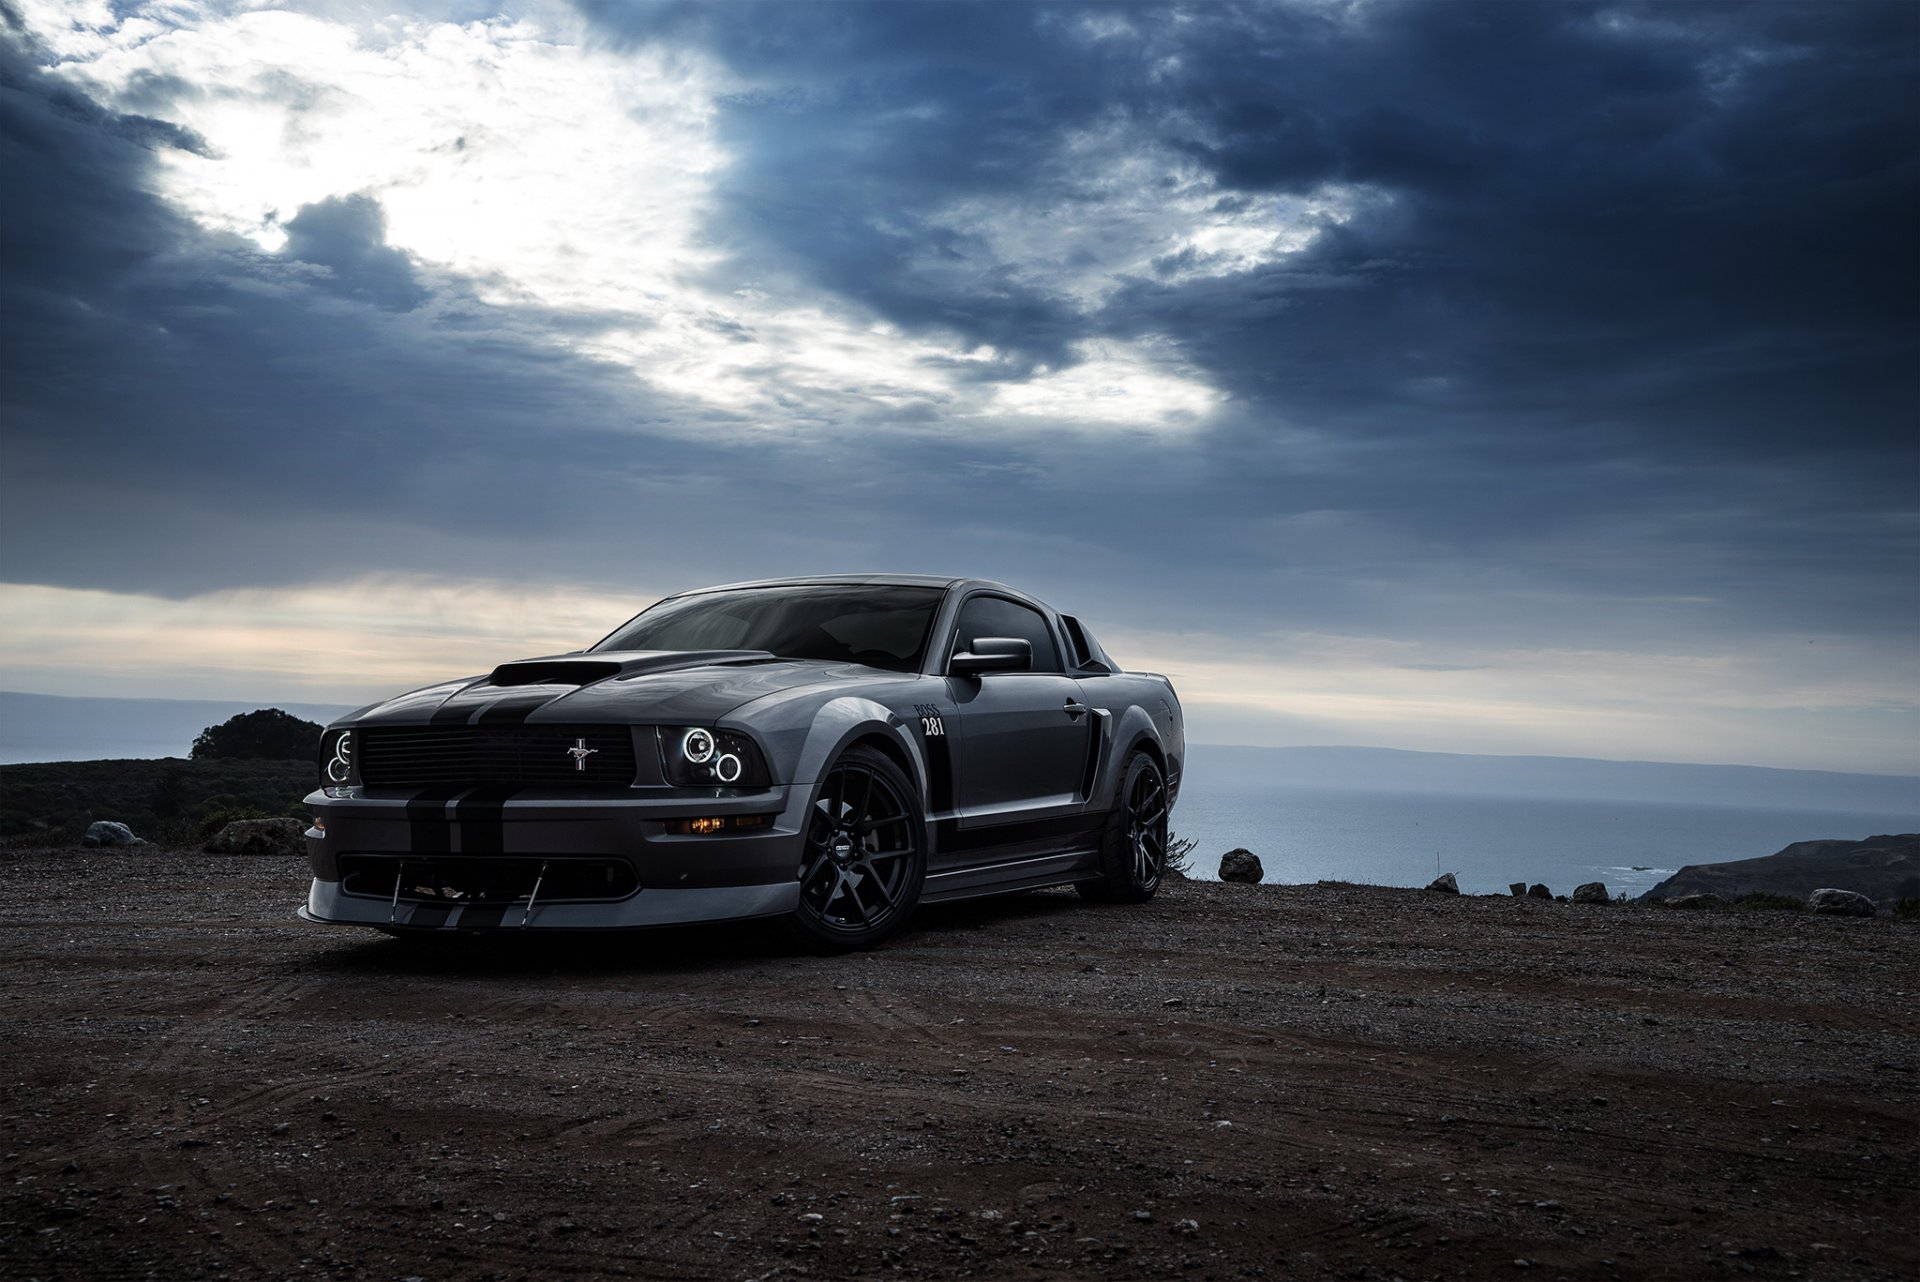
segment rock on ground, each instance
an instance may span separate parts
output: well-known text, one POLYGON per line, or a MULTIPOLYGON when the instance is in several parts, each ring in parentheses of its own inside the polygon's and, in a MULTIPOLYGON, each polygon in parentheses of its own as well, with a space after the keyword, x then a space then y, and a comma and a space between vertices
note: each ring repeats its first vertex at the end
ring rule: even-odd
POLYGON ((300 820, 291 818, 231 820, 205 844, 208 853, 247 855, 298 855, 304 853, 304 827, 300 820))
POLYGON ((1586 904, 1607 904, 1612 902, 1606 886, 1601 882, 1592 882, 1579 885, 1572 894, 1572 902, 1586 904))
POLYGON ((1708 893, 1685 895, 1666 901, 1667 907, 1688 910, 1714 909, 1721 907, 1723 902, 1718 896, 1708 893))
POLYGON ((1877 913, 1872 900, 1856 892, 1835 888, 1820 888, 1813 891, 1807 901, 1807 909, 1816 914, 1871 917, 1877 913))
POLYGON ((1552 892, 1545 884, 1535 883, 1528 888, 1527 895, 1533 898, 1548 900, 1553 898, 1552 892))
POLYGON ((1224 882, 1236 882, 1252 884, 1262 882, 1264 875, 1263 867, 1258 857, 1244 848, 1235 848, 1222 856, 1219 868, 1219 878, 1224 882))
POLYGON ((1460 893, 1455 873, 1448 872, 1434 879, 1426 888, 1430 891, 1456 895, 1460 893))
POLYGON ((87 847, 118 847, 150 844, 136 836, 126 824, 112 821, 94 821, 89 826, 80 844, 87 847))

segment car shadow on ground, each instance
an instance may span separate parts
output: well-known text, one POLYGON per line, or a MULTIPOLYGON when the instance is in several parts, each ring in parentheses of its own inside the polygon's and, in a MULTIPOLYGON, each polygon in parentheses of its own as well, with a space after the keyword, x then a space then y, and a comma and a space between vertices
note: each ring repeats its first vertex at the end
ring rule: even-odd
MULTIPOLYGON (((502 930, 487 933, 423 932, 390 937, 373 930, 323 929, 340 938, 317 955, 301 959, 300 970, 343 975, 446 974, 507 976, 541 974, 678 974, 712 972, 785 963, 803 967, 836 964, 839 957, 811 952, 790 939, 777 920, 560 935, 502 930)), ((874 952, 844 955, 884 957, 888 952, 938 947, 955 933, 989 930, 1029 920, 1072 915, 1093 910, 1069 890, 1029 892, 920 908, 904 930, 874 952)))

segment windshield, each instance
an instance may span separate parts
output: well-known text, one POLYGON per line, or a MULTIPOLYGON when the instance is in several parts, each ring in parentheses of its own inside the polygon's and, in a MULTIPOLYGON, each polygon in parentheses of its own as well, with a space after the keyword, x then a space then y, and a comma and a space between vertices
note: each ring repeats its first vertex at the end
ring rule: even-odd
POLYGON ((933 616, 945 589, 928 586, 812 585, 738 589, 670 599, 655 605, 594 647, 593 651, 735 649, 764 650, 784 658, 848 661, 899 671, 918 671, 933 616))

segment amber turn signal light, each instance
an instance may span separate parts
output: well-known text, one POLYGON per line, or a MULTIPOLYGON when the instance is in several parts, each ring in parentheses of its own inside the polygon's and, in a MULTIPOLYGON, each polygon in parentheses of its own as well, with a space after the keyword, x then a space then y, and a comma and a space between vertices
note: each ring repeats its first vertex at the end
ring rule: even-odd
POLYGON ((773 815, 746 815, 722 817, 705 817, 673 821, 668 824, 669 831, 679 835, 710 835, 728 831, 749 830, 771 826, 773 815))

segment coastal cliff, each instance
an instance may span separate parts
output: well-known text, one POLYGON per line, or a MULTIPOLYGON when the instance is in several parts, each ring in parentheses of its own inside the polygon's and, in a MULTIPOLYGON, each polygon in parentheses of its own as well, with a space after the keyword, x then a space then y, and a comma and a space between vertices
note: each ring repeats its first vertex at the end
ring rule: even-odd
POLYGON ((1813 840, 1793 843, 1773 855, 1745 860, 1687 866, 1645 893, 1643 900, 1670 899, 1686 894, 1709 893, 1730 901, 1744 895, 1762 893, 1805 899, 1815 889, 1833 887, 1862 893, 1884 909, 1903 898, 1920 896, 1920 834, 1879 835, 1860 840, 1813 840))

